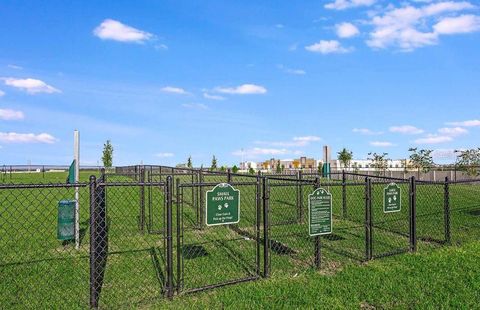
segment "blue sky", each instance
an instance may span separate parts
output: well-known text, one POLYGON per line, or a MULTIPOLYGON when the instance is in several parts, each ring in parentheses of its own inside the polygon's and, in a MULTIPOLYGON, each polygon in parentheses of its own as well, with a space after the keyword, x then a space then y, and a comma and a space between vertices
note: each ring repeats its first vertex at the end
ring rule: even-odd
POLYGON ((0 6, 0 164, 68 164, 72 159, 73 129, 81 130, 81 164, 98 164, 103 142, 110 138, 115 148, 114 165, 145 163, 173 165, 184 161, 191 154, 195 165, 208 165, 214 153, 221 164, 235 165, 242 159, 293 158, 302 155, 321 158, 322 145, 329 144, 335 152, 344 147, 352 149, 355 158, 365 158, 368 152, 388 152, 390 158, 405 158, 409 147, 434 149, 436 162, 454 161, 452 150, 479 147, 480 127, 480 3, 476 1, 412 1, 354 0, 305 1, 298 3, 271 1, 121 1, 112 2, 84 1, 3 1, 0 6))

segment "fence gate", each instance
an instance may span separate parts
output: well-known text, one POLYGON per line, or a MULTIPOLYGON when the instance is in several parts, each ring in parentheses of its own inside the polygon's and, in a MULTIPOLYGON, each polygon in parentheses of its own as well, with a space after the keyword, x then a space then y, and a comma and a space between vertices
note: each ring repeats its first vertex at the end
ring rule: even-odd
POLYGON ((376 258, 398 254, 412 250, 416 243, 412 231, 415 224, 412 220, 412 212, 414 209, 414 201, 415 183, 398 180, 385 179, 383 180, 377 179, 373 180, 369 179, 367 183, 367 222, 370 227, 370 236, 367 235, 370 251, 369 258, 376 258))
POLYGON ((167 236, 166 221, 169 191, 171 187, 170 177, 166 182, 149 182, 141 175, 137 180, 129 178, 108 175, 96 180, 92 176, 90 184, 90 233, 91 237, 90 252, 90 307, 99 307, 117 308, 125 305, 121 303, 129 300, 129 307, 166 295, 169 279, 171 284, 171 275, 167 274, 167 236))
MULTIPOLYGON (((178 293, 188 293, 231 284, 258 279, 260 274, 260 247, 263 239, 260 233, 261 210, 260 179, 255 177, 238 177, 238 181, 233 181, 233 176, 229 175, 228 179, 211 176, 201 176, 202 183, 181 183, 181 179, 177 179, 175 192, 176 210, 174 216, 176 224, 176 243, 173 250, 176 261, 176 288, 178 293), (223 224, 214 217, 210 217, 206 211, 207 199, 213 195, 222 196, 227 189, 239 193, 239 215, 232 211, 234 224, 223 224)), ((236 205, 235 199, 219 199, 215 207, 219 207, 219 212, 226 212, 236 205)))

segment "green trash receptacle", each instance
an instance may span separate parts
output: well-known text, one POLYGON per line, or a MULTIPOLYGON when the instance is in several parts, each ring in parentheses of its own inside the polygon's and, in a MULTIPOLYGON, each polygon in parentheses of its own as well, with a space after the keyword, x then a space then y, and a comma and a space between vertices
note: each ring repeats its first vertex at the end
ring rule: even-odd
POLYGON ((75 240, 75 206, 76 200, 60 200, 58 206, 58 214, 57 235, 57 239, 62 241, 69 240, 75 240))

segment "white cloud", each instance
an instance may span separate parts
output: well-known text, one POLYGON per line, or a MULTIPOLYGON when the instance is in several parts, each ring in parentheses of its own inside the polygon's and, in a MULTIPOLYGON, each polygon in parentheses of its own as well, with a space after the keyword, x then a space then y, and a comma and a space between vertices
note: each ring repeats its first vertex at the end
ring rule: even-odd
POLYGON ((441 20, 433 26, 434 31, 438 34, 454 34, 475 32, 480 30, 480 16, 470 15, 462 15, 457 17, 447 17, 441 20))
POLYGON ((166 86, 160 89, 160 90, 165 93, 180 94, 184 95, 189 93, 182 88, 170 86, 166 86))
POLYGON ((5 94, 5 92, 1 90, 0 91, 0 97, 4 96, 5 94))
POLYGON ((164 44, 158 44, 153 47, 157 50, 168 50, 168 46, 164 44))
POLYGON ((450 136, 442 135, 428 135, 427 137, 421 138, 415 140, 414 143, 419 144, 437 144, 449 142, 453 140, 454 139, 450 136))
POLYGON ((281 70, 287 73, 295 75, 305 75, 306 73, 306 71, 301 69, 294 69, 288 68, 281 64, 280 64, 276 66, 281 70))
POLYGON ((225 100, 226 98, 222 96, 218 95, 212 95, 207 93, 203 93, 203 97, 207 99, 216 100, 225 100))
POLYGON ((334 27, 336 27, 336 32, 338 37, 343 38, 350 38, 355 36, 359 34, 360 32, 358 28, 354 25, 352 23, 344 22, 345 23, 338 24, 334 27))
POLYGON ((364 135, 380 135, 384 133, 382 132, 373 131, 367 128, 355 128, 352 130, 354 133, 358 133, 364 135))
POLYGON ((420 134, 424 132, 425 131, 414 126, 408 125, 404 125, 402 126, 393 126, 389 128, 390 133, 391 132, 405 134, 410 134, 414 135, 416 134, 420 134))
POLYGON ((238 150, 233 152, 232 155, 237 156, 243 156, 249 158, 253 158, 259 156, 266 156, 266 155, 270 156, 274 156, 283 155, 291 153, 288 149, 282 148, 281 149, 275 148, 260 148, 256 147, 251 149, 243 150, 238 150))
POLYGON ((21 79, 14 78, 8 77, 10 78, 2 78, 5 84, 5 85, 21 89, 31 94, 44 93, 60 93, 61 91, 51 86, 40 80, 31 78, 21 79))
POLYGON ((456 136, 467 134, 468 132, 469 131, 464 128, 460 127, 447 127, 443 128, 439 128, 438 132, 443 135, 455 137, 456 136))
POLYGON ((367 45, 373 48, 383 49, 390 47, 397 47, 404 51, 411 51, 417 48, 429 45, 434 45, 438 43, 439 35, 446 32, 448 28, 459 30, 461 27, 465 27, 472 20, 448 20, 442 25, 437 26, 438 32, 434 29, 430 29, 432 22, 437 21, 440 15, 445 14, 451 14, 465 10, 476 8, 470 2, 464 2, 445 1, 428 4, 420 7, 416 7, 409 4, 396 8, 392 6, 382 15, 375 15, 369 23, 375 28, 370 33, 370 38, 366 41, 367 45))
POLYGON ((19 120, 24 119, 24 114, 22 111, 18 111, 10 109, 0 109, 0 120, 19 120))
POLYGON ((377 0, 335 0, 334 2, 328 3, 323 6, 327 9, 341 10, 358 7, 365 6, 369 6, 373 5, 376 1, 377 0))
POLYGON ((43 143, 52 144, 58 140, 51 135, 46 133, 36 134, 30 133, 0 132, 0 142, 9 143, 43 143))
POLYGON ((394 146, 394 144, 390 142, 386 141, 374 141, 370 142, 371 147, 372 146, 379 147, 389 147, 394 146))
POLYGON ((347 53, 351 51, 353 49, 343 47, 339 41, 333 40, 320 40, 319 42, 305 47, 306 50, 312 52, 324 54, 339 53, 339 54, 343 53, 347 53))
POLYGON ((163 153, 159 153, 155 154, 156 157, 165 158, 172 157, 175 155, 172 153, 168 152, 164 152, 163 153))
POLYGON ((103 40, 112 40, 116 41, 125 42, 142 43, 151 39, 154 37, 153 34, 140 30, 124 24, 118 21, 110 19, 105 19, 99 26, 95 28, 93 32, 95 36, 99 37, 103 40))
POLYGON ((22 70, 23 68, 23 67, 12 64, 8 64, 7 67, 13 69, 18 70, 22 70))
POLYGON ((259 144, 266 145, 276 147, 303 147, 308 145, 313 142, 316 142, 321 141, 321 138, 317 136, 300 136, 298 137, 294 137, 292 140, 288 141, 276 141, 272 142, 264 141, 257 141, 254 143, 259 144))
POLYGON ((215 92, 227 94, 238 94, 242 95, 249 94, 265 94, 268 90, 264 87, 259 85, 251 84, 245 84, 235 87, 216 87, 214 90, 215 92))
POLYGON ((448 122, 447 125, 452 126, 472 127, 476 127, 480 126, 480 120, 466 120, 468 121, 452 122, 448 122))
POLYGON ((194 109, 204 110, 208 109, 208 106, 204 104, 200 103, 186 103, 181 105, 185 108, 194 109))

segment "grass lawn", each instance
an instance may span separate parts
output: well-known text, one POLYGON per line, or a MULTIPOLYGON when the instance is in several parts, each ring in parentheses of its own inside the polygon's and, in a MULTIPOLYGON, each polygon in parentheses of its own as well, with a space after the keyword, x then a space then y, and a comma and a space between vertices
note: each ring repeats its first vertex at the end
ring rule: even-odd
MULTIPOLYGON (((440 248, 441 242, 445 239, 444 224, 444 193, 442 184, 417 185, 417 229, 419 240, 419 254, 405 254, 363 263, 365 252, 365 188, 360 181, 347 186, 347 214, 342 211, 342 188, 339 183, 328 187, 333 197, 333 235, 322 238, 322 265, 319 271, 313 270, 314 244, 308 233, 306 220, 308 195, 314 188, 308 184, 299 189, 296 185, 278 186, 272 181, 270 191, 270 279, 241 284, 196 295, 177 296, 172 302, 162 298, 165 282, 165 207, 163 190, 157 186, 147 186, 145 192, 147 225, 142 233, 139 228, 140 186, 107 186, 108 256, 100 303, 104 308, 133 307, 238 307, 242 308, 269 307, 356 307, 405 308, 419 306, 437 308, 440 298, 447 298, 446 306, 467 305, 480 283, 474 264, 480 261, 478 256, 480 233, 480 186, 466 184, 450 185, 451 233, 453 244, 466 244, 462 247, 440 248)), ((73 188, 0 189, 0 301, 5 308, 86 308, 89 296, 89 188, 84 187, 80 194, 82 243, 80 250, 75 250, 72 244, 59 242, 56 238, 57 204, 60 199, 73 199, 73 188)), ((173 205, 175 284, 181 285, 184 291, 255 275, 258 261, 263 262, 263 247, 257 248, 255 240, 263 237, 263 228, 258 232, 255 225, 257 213, 256 184, 235 186, 241 190, 241 222, 235 227, 211 227, 200 229, 198 224, 200 192, 187 186, 174 190, 174 202, 179 196, 183 202, 180 207, 181 238, 178 245, 176 237, 177 207, 173 205), (183 273, 177 274, 177 261, 183 273)), ((408 249, 408 192, 408 184, 400 184, 403 197, 401 213, 384 214, 382 210, 382 193, 384 184, 373 184, 374 254, 378 256, 394 251, 408 249)), ((11 181, 17 183, 36 183, 65 182, 66 173, 15 174, 11 181)), ((211 183, 227 182, 224 175, 206 175, 203 181, 211 183)), ((113 176, 107 180, 117 182, 132 182, 131 177, 113 176)), ((234 182, 256 182, 254 177, 233 177, 234 182)), ((192 183, 192 176, 176 176, 183 183, 192 183)), ((87 182, 91 172, 81 172, 81 181, 87 182)), ((202 196, 213 186, 204 186, 202 196)), ((161 178, 153 176, 153 181, 158 182, 161 178)))

